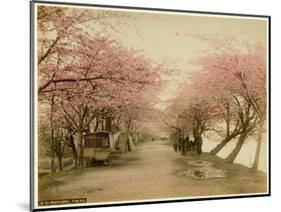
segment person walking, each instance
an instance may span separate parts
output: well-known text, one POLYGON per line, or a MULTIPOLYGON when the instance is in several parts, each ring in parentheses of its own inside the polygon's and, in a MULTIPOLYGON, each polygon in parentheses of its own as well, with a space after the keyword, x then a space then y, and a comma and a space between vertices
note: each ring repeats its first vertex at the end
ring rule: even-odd
POLYGON ((178 144, 176 140, 174 144, 173 145, 175 153, 176 152, 178 151, 178 144))
POLYGON ((186 151, 185 140, 181 134, 179 141, 181 146, 181 155, 185 155, 186 153, 186 151))

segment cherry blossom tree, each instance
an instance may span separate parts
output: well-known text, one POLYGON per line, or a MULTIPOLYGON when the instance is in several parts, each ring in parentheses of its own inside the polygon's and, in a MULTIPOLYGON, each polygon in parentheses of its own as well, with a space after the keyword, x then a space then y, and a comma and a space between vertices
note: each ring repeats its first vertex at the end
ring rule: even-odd
MULTIPOLYGON (((258 144, 255 162, 255 165, 257 163, 260 152, 262 132, 266 113, 266 76, 265 55, 265 51, 262 47, 252 46, 248 44, 238 45, 235 37, 229 36, 224 39, 220 39, 207 36, 203 36, 200 38, 211 44, 212 47, 216 47, 216 49, 197 59, 197 63, 201 65, 201 70, 204 74, 203 81, 208 84, 208 89, 214 98, 227 104, 226 110, 222 114, 224 118, 231 106, 236 118, 238 117, 237 124, 231 134, 235 136, 240 135, 236 146, 231 154, 225 159, 229 162, 233 162, 240 150, 245 140, 255 129, 258 121, 260 126, 258 132, 258 144)), ((215 153, 223 147, 227 143, 224 139, 211 153, 215 153)), ((254 165, 255 170, 258 166, 254 165)), ((228 127, 226 131, 230 131, 228 127)))
POLYGON ((103 21, 111 15, 105 11, 100 11, 98 12, 93 10, 72 8, 66 7, 48 6, 44 6, 42 5, 37 7, 37 20, 38 52, 38 65, 39 65, 51 56, 57 52, 56 46, 60 45, 64 45, 68 43, 68 39, 70 35, 74 35, 78 34, 83 33, 83 29, 87 23, 92 22, 101 22, 105 25, 107 23, 103 21))
POLYGON ((78 136, 78 165, 82 165, 83 157, 83 146, 82 141, 83 133, 89 126, 91 122, 99 117, 111 116, 128 102, 132 102, 135 97, 143 98, 147 86, 155 86, 158 82, 158 67, 142 55, 136 55, 134 51, 123 48, 117 43, 104 37, 93 36, 87 33, 83 34, 70 36, 71 44, 65 45, 56 45, 57 53, 47 59, 48 62, 40 64, 41 75, 39 82, 39 90, 40 98, 51 99, 55 98, 55 104, 59 105, 60 110, 56 113, 59 117, 59 120, 64 119, 64 125, 76 132, 78 136))

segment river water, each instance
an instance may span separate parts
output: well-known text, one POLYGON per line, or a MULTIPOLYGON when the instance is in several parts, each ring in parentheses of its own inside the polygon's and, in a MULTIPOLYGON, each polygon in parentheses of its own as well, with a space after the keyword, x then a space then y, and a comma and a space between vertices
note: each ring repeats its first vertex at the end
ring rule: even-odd
MULTIPOLYGON (((234 163, 238 163, 244 165, 248 167, 252 167, 254 161, 257 142, 253 139, 248 139, 244 144, 242 148, 234 162, 234 163)), ((267 143, 268 142, 263 142, 261 150, 260 159, 258 169, 264 172, 267 172, 268 167, 267 162, 268 164, 267 155, 267 143)), ((203 146, 202 148, 204 152, 208 152, 218 144, 217 139, 215 141, 209 138, 204 137, 206 138, 203 138, 203 146)), ((216 155, 222 158, 224 158, 232 151, 236 144, 236 141, 231 141, 216 155)), ((266 137, 264 136, 265 139, 262 140, 266 141, 266 137)))

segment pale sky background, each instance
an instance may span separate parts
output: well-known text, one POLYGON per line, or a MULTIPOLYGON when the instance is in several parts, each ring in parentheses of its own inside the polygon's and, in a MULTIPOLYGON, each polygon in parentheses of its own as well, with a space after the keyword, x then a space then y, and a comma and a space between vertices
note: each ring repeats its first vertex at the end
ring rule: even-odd
MULTIPOLYGON (((160 101, 155 108, 164 109, 168 105, 168 101, 175 96, 180 83, 188 80, 188 73, 195 69, 194 65, 190 64, 190 61, 195 58, 200 51, 208 49, 208 45, 198 39, 187 35, 191 33, 201 34, 211 34, 216 35, 224 33, 238 35, 239 42, 248 41, 252 44, 265 45, 267 37, 267 24, 266 20, 249 18, 243 17, 219 16, 196 14, 186 13, 188 14, 175 14, 160 12, 141 11, 135 12, 122 11, 126 16, 122 18, 120 22, 113 18, 107 21, 117 27, 117 32, 112 33, 112 36, 123 45, 129 48, 142 51, 144 54, 158 63, 165 63, 168 68, 176 69, 175 73, 171 76, 162 74, 161 78, 167 81, 167 85, 159 94, 160 101)), ((120 12, 111 12, 120 15, 120 12)))

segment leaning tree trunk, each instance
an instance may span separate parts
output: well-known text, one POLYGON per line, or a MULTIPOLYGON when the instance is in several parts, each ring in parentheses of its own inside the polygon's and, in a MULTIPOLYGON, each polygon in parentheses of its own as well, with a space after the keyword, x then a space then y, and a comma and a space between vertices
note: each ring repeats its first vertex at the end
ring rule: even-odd
POLYGON ((255 171, 259 170, 258 169, 259 162, 261 149, 262 143, 263 126, 264 124, 264 119, 262 116, 262 120, 261 118, 259 125, 258 134, 257 146, 256 150, 254 163, 252 169, 255 171))
POLYGON ((131 119, 129 118, 127 129, 127 133, 126 146, 127 146, 126 149, 129 153, 131 150, 130 142, 129 138, 130 134, 131 123, 131 119))
POLYGON ((239 139, 235 147, 230 154, 226 157, 225 161, 228 163, 233 163, 235 159, 240 151, 246 138, 247 134, 245 133, 244 133, 240 135, 239 138, 239 139))
POLYGON ((226 137, 217 145, 209 152, 209 154, 214 155, 216 155, 227 143, 233 139, 233 137, 229 136, 227 137, 226 137))
POLYGON ((78 132, 78 166, 83 167, 84 158, 83 143, 83 137, 82 132, 78 132))

